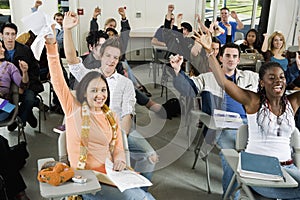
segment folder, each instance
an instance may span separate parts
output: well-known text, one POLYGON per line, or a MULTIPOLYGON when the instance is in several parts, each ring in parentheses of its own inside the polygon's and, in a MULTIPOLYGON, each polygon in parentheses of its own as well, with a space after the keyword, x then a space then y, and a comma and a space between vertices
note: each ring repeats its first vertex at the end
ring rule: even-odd
POLYGON ((12 113, 11 112, 15 107, 16 106, 10 103, 9 102, 9 101, 2 98, 0 98, 0 110, 2 110, 8 113, 12 113))
POLYGON ((259 179, 263 180, 278 181, 284 181, 283 173, 282 172, 280 163, 278 159, 278 158, 270 156, 256 154, 245 152, 240 152, 239 155, 238 171, 241 177, 259 179))

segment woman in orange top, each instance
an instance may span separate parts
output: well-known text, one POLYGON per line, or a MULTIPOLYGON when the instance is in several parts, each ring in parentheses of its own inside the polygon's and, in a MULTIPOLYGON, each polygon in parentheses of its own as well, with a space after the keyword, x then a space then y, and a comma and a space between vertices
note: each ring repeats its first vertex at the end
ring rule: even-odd
MULTIPOLYGON (((46 42, 47 54, 51 78, 55 92, 56 92, 66 117, 66 129, 67 149, 71 168, 89 169, 101 172, 105 172, 105 159, 110 159, 114 164, 113 169, 117 171, 124 170, 126 166, 125 161, 125 155, 122 140, 122 136, 120 128, 108 106, 109 100, 109 89, 105 77, 97 71, 89 72, 80 82, 76 91, 76 97, 73 96, 65 81, 60 64, 58 50, 55 37, 47 37, 46 42)), ((95 195, 91 194, 83 195, 84 199, 144 199, 154 199, 151 194, 146 192, 139 188, 135 188, 126 190, 122 193, 116 187, 102 184, 101 191, 96 193, 95 195)), ((120 54, 120 49, 116 49, 120 54)))

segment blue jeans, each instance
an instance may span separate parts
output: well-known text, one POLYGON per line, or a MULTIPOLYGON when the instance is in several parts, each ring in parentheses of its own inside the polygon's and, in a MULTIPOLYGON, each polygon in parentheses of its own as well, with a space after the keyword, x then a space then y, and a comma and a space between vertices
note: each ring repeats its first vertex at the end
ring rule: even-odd
POLYGON ((82 196, 84 200, 130 200, 144 200, 146 197, 147 199, 148 200, 154 200, 154 197, 149 193, 139 188, 128 189, 123 192, 119 192, 121 191, 116 187, 103 184, 101 184, 101 191, 97 192, 95 195, 91 194, 87 194, 83 195, 82 196))
POLYGON ((300 170, 293 164, 285 166, 284 165, 284 169, 298 182, 298 187, 292 188, 277 188, 257 187, 252 187, 253 190, 259 194, 265 197, 269 198, 291 200, 300 200, 300 170))
POLYGON ((38 107, 40 102, 38 98, 37 98, 35 93, 31 90, 27 88, 21 96, 21 104, 20 104, 18 116, 20 117, 25 127, 25 123, 27 122, 28 118, 34 116, 33 113, 33 107, 38 107))
MULTIPOLYGON (((9 117, 10 113, 8 113, 2 110, 0 110, 0 122, 3 121, 9 117)), ((12 112, 14 112, 13 110, 12 112)))
POLYGON ((128 143, 130 154, 131 166, 138 172, 139 172, 149 180, 151 180, 155 166, 155 163, 150 162, 149 159, 150 156, 156 154, 155 150, 152 147, 144 137, 139 133, 135 130, 129 134, 128 139, 128 143))
MULTIPOLYGON (((220 135, 218 139, 217 137, 217 143, 220 147, 222 149, 235 149, 235 145, 236 137, 237 130, 231 130, 225 129, 227 130, 223 130, 220 135)), ((230 166, 226 160, 221 152, 220 151, 220 156, 223 170, 222 185, 223 191, 223 195, 224 195, 228 187, 232 177, 234 173, 230 166)), ((239 191, 235 193, 234 198, 236 200, 238 199, 239 195, 239 191)), ((243 119, 243 123, 246 124, 247 124, 247 119, 243 119)), ((233 185, 233 189, 237 186, 237 182, 233 185)), ((231 190, 230 194, 232 192, 231 190)))

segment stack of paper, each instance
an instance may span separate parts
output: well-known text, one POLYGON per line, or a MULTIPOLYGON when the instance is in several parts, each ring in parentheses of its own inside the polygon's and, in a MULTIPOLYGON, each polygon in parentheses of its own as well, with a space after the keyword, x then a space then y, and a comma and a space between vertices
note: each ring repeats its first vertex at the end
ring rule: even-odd
POLYGON ((237 113, 231 112, 215 109, 214 110, 214 116, 213 114, 214 120, 214 124, 215 122, 216 127, 223 128, 227 128, 238 129, 242 124, 243 126, 243 121, 239 114, 237 113))
POLYGON ((239 157, 239 161, 237 170, 239 173, 241 177, 257 179, 275 181, 282 181, 284 180, 283 175, 280 164, 278 158, 269 156, 255 154, 244 152, 240 152, 239 157))

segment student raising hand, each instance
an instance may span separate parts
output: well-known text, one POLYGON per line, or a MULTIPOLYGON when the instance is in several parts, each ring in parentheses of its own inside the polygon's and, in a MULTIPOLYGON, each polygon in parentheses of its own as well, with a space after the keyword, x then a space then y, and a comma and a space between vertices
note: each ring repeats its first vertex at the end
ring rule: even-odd
POLYGON ((65 16, 63 22, 63 27, 66 31, 67 28, 69 30, 76 26, 78 23, 79 22, 77 14, 73 12, 69 11, 65 13, 65 16))

